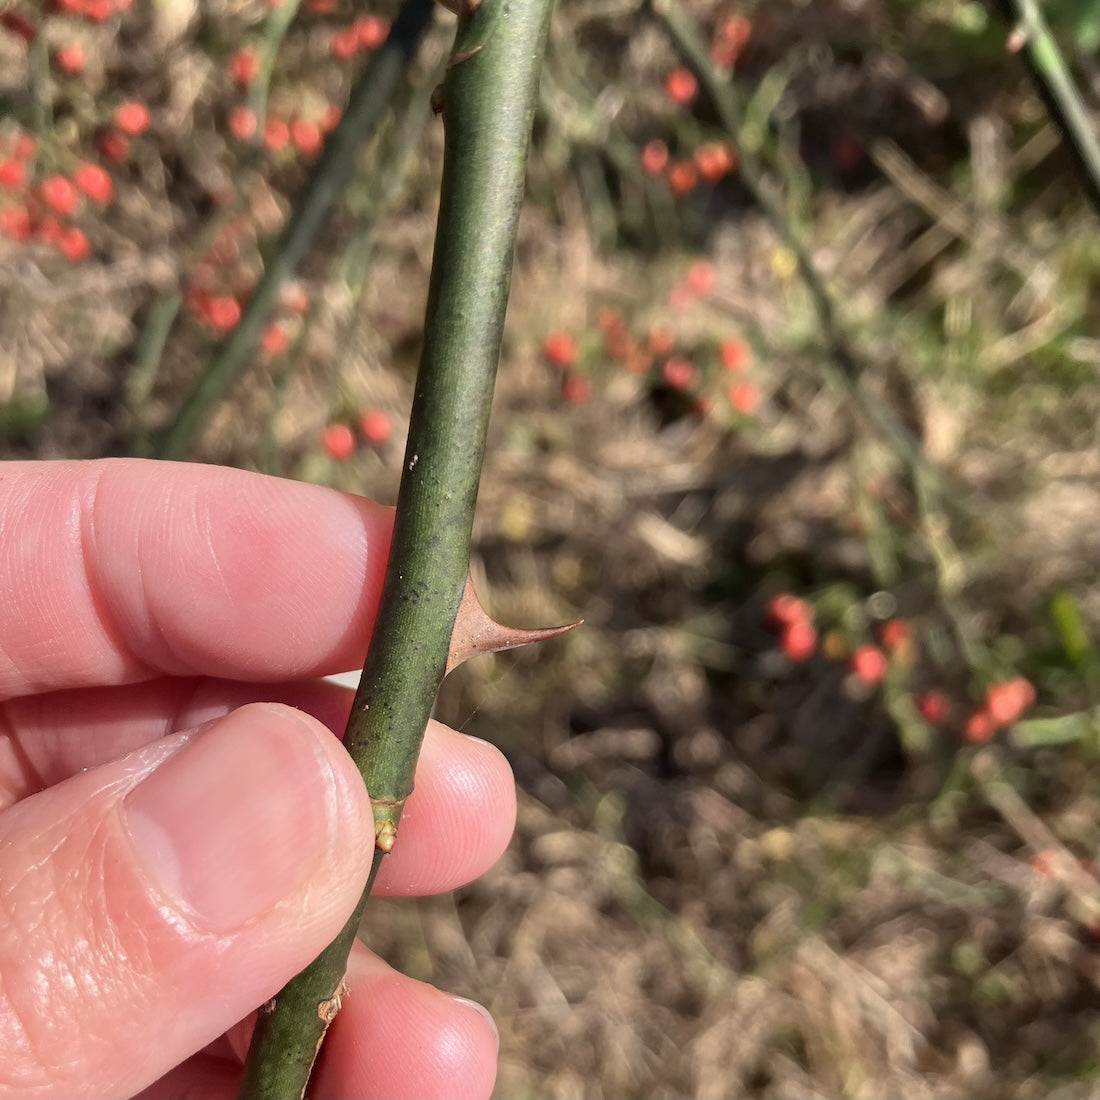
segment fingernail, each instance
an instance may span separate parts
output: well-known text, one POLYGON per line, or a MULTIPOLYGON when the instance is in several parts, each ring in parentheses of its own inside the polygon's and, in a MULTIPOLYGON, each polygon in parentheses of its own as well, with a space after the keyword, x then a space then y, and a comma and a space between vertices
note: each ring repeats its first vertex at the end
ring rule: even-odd
POLYGON ((494 1019, 487 1008, 475 1001, 463 997, 451 995, 451 998, 455 1003, 475 1012, 483 1019, 490 1029, 499 1049, 499 1031, 494 1019))
POLYGON ((214 932, 228 932, 271 909, 309 876, 326 853, 335 816, 336 779, 311 730, 289 708, 252 704, 211 724, 136 786, 123 800, 123 816, 131 837, 163 897, 196 924, 214 932))

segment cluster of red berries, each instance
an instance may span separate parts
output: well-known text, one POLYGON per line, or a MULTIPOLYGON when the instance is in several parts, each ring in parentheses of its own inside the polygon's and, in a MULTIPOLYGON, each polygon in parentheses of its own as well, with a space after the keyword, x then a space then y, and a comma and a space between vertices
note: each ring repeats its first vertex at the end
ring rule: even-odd
MULTIPOLYGON (((114 201, 116 188, 112 175, 98 159, 119 164, 129 156, 131 139, 148 129, 151 114, 145 104, 133 99, 117 103, 108 118, 104 118, 93 140, 97 152, 68 150, 64 169, 45 172, 38 165, 38 143, 33 136, 17 128, 0 137, 0 230, 9 240, 47 243, 70 262, 80 262, 90 256, 91 246, 81 219, 86 207, 103 207, 114 201)), ((80 19, 101 24, 132 6, 132 0, 54 0, 46 6, 46 14, 80 19)), ((63 75, 78 76, 84 69, 85 55, 80 39, 63 40, 52 52, 54 65, 63 75)), ((11 9, 0 14, 0 29, 30 44, 41 29, 31 18, 11 9)))
MULTIPOLYGON (((312 158, 320 152, 325 134, 335 127, 342 114, 341 105, 330 101, 318 114, 296 113, 286 117, 270 111, 266 114, 261 134, 259 120, 253 108, 246 103, 235 104, 229 110, 227 116, 227 128, 238 141, 249 142, 259 136, 265 149, 271 153, 279 153, 289 148, 302 158, 312 158)), ((253 47, 245 46, 234 52, 226 62, 226 72, 232 84, 243 91, 248 89, 259 73, 259 57, 253 47)))
POLYGON ((38 241, 51 245, 69 261, 78 262, 87 258, 90 252, 90 245, 84 230, 74 221, 86 203, 101 207, 108 205, 115 197, 115 185, 110 173, 97 162, 81 161, 75 164, 68 175, 56 172, 34 179, 34 165, 37 149, 35 138, 18 129, 5 137, 0 145, 0 232, 15 241, 38 241))
POLYGON ((716 183, 736 169, 737 155, 732 143, 715 141, 705 142, 696 147, 690 156, 674 159, 667 144, 658 137, 647 141, 640 153, 641 166, 646 175, 663 177, 671 191, 677 195, 687 194, 701 183, 716 183))
MULTIPOLYGON (((46 6, 46 13, 75 17, 93 23, 104 23, 114 15, 129 10, 134 0, 51 0, 46 6)), ((16 11, 8 10, 0 13, 0 28, 30 44, 37 36, 37 28, 32 20, 16 11)), ((69 47, 69 57, 80 62, 77 71, 83 68, 83 50, 78 44, 68 43, 58 49, 63 50, 69 47), (73 50, 75 44, 78 48, 73 50)))
MULTIPOLYGON (((339 462, 346 461, 355 452, 357 445, 357 438, 351 426, 344 422, 338 421, 329 424, 322 434, 321 446, 324 451, 332 460, 339 462)), ((362 411, 356 419, 356 424, 363 439, 370 446, 379 447, 389 441, 393 433, 393 425, 389 415, 380 409, 375 408, 362 411)))
MULTIPOLYGON (((692 411, 699 417, 705 417, 712 409, 710 390, 717 378, 731 410, 740 415, 751 415, 760 405, 760 391, 753 381, 743 377, 726 382, 730 374, 743 374, 751 361, 751 350, 741 339, 732 337, 720 342, 715 353, 708 351, 702 357, 702 361, 677 349, 675 333, 660 325, 651 326, 642 339, 632 335, 621 311, 604 307, 597 318, 605 354, 629 372, 641 375, 648 374, 653 382, 690 398, 692 411)), ((566 331, 553 331, 544 336, 541 347, 543 360, 560 374, 562 399, 568 404, 582 404, 592 395, 591 379, 580 368, 580 350, 576 339, 566 331)), ((710 292, 714 283, 714 269, 707 261, 696 261, 688 269, 683 280, 673 289, 672 296, 700 297, 710 292)))
MULTIPOLYGON (((970 743, 983 743, 990 740, 998 730, 1016 722, 1035 701, 1035 688, 1026 678, 1018 677, 988 685, 982 705, 970 713, 963 723, 962 734, 970 743)), ((882 623, 877 630, 877 644, 865 643, 855 648, 849 659, 850 673, 863 684, 874 685, 883 679, 892 660, 907 665, 914 661, 914 645, 910 626, 904 619, 891 619, 882 623)), ((790 661, 806 661, 817 650, 818 636, 813 621, 813 610, 806 601, 790 593, 780 593, 769 600, 765 608, 765 620, 779 634, 779 649, 790 661)), ((934 726, 943 726, 952 718, 953 708, 950 698, 942 691, 928 690, 913 697, 916 710, 925 721, 934 726)))

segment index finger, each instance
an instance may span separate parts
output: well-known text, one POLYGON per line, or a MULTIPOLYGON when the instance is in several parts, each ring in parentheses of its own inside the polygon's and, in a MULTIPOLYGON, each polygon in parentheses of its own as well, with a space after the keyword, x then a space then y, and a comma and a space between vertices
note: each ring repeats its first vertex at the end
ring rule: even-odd
POLYGON ((389 547, 393 511, 367 500, 324 488, 229 468, 127 459, 95 461, 7 463, 0 468, 0 699, 47 690, 138 682, 159 675, 209 675, 251 681, 298 679, 344 670, 361 663, 372 628, 389 547))

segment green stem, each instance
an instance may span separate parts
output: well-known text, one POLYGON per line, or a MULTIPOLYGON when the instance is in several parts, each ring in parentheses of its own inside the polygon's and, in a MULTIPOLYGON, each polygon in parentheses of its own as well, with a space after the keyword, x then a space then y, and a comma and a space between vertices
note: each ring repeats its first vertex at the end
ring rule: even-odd
POLYGON ((363 775, 374 804, 377 850, 367 890, 338 940, 275 997, 270 1011, 261 1011, 245 1067, 240 1096, 254 1100, 284 1100, 302 1096, 343 979, 347 959, 377 867, 394 842, 429 714, 445 669, 451 632, 468 570, 471 529, 509 289, 516 230, 522 198, 527 151, 552 0, 484 0, 474 13, 460 16, 454 49, 443 89, 445 137, 441 198, 421 357, 390 554, 375 628, 344 742, 363 775))
POLYGON ((295 273, 330 210, 356 171, 359 151, 375 129, 401 75, 412 58, 434 15, 434 0, 405 0, 387 39, 376 52, 356 84, 344 115, 325 143, 324 151, 307 185, 296 202, 292 214, 256 288, 243 311, 239 323, 222 344, 157 444, 156 457, 170 459, 186 457, 209 412, 240 376, 283 282, 295 273))
POLYGON ((1035 0, 1002 0, 1001 7, 1009 20, 1016 19, 1016 29, 1023 37, 1023 44, 1032 77, 1051 115, 1069 146, 1080 168, 1086 190, 1095 212, 1100 216, 1100 149, 1090 119, 1061 52, 1039 7, 1035 0))

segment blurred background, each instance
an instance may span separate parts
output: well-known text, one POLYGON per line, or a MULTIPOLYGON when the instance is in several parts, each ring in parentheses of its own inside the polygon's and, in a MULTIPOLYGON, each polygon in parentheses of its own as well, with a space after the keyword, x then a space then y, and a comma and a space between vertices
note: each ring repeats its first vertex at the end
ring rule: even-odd
MULTIPOLYGON (((1053 120, 1051 52, 1032 11, 959 0, 559 1, 543 79, 471 569, 494 616, 522 627, 585 619, 584 628, 538 648, 471 661, 443 685, 439 717, 507 752, 521 788, 516 841, 494 872, 452 897, 373 907, 365 938, 401 970, 490 1005, 502 1031, 499 1097, 1100 1097, 1100 883, 1097 879, 1100 493, 1100 242, 1087 139, 1075 152, 1053 120)), ((333 0, 56 0, 48 5, 0 1, 0 455, 41 458, 157 455, 183 407, 197 411, 183 454, 395 500, 421 333, 438 193, 443 131, 428 102, 446 61, 455 20, 440 9, 360 156, 355 177, 221 390, 210 379, 263 274, 279 262, 281 234, 358 79, 384 41, 398 6, 333 0)), ((1088 138, 1100 99, 1100 16, 1088 0, 1045 6, 1088 138)))

